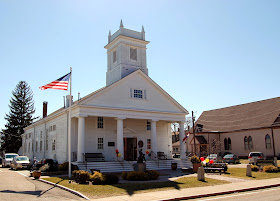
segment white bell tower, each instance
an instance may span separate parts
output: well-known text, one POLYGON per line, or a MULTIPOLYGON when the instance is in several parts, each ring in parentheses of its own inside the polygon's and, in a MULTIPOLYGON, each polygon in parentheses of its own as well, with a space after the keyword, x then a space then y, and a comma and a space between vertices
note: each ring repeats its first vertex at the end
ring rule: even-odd
POLYGON ((126 76, 131 73, 139 69, 141 69, 144 73, 148 75, 148 72, 146 60, 146 46, 149 42, 145 40, 145 33, 143 25, 142 27, 142 31, 140 32, 135 31, 124 28, 121 19, 119 31, 118 29, 112 36, 109 30, 108 43, 105 47, 107 50, 107 62, 106 85, 110 85, 126 76))

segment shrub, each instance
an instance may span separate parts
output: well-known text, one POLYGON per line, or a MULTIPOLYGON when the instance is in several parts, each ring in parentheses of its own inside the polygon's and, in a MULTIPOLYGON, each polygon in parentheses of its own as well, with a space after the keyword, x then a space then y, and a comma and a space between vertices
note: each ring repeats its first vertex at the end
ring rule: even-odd
POLYGON ((269 173, 275 173, 279 171, 278 168, 272 165, 268 165, 270 166, 264 166, 263 171, 269 173))
MULTIPOLYGON (((68 166, 69 163, 67 162, 63 162, 65 163, 59 164, 58 170, 61 171, 68 171, 69 164, 68 166)), ((71 170, 79 170, 78 166, 76 165, 71 164, 71 170)))
POLYGON ((146 172, 148 175, 148 180, 155 180, 159 177, 159 173, 157 171, 153 170, 149 170, 146 172))
POLYGON ((259 171, 259 167, 255 165, 251 165, 251 170, 256 172, 259 171))
POLYGON ((200 163, 201 162, 198 156, 195 155, 191 157, 191 162, 194 163, 200 163))
POLYGON ((119 181, 119 176, 115 174, 108 173, 104 175, 105 177, 105 184, 117 184, 119 181))
POLYGON ((122 179, 127 180, 127 177, 128 173, 126 172, 122 172, 122 179))
POLYGON ((127 180, 134 181, 143 181, 148 180, 147 175, 147 173, 138 171, 132 171, 134 172, 129 172, 127 176, 127 180))
POLYGON ((72 177, 77 183, 79 179, 79 176, 80 170, 76 170, 72 171, 72 177))
POLYGON ((96 172, 92 175, 90 175, 90 179, 92 182, 92 184, 104 184, 105 182, 105 178, 103 174, 99 172, 96 172))
POLYGON ((67 171, 68 169, 68 162, 63 162, 65 163, 59 164, 58 170, 61 171, 67 171))
POLYGON ((79 175, 78 179, 80 183, 86 183, 89 179, 89 173, 86 171, 81 170, 80 172, 79 170, 79 174, 77 175, 79 175))

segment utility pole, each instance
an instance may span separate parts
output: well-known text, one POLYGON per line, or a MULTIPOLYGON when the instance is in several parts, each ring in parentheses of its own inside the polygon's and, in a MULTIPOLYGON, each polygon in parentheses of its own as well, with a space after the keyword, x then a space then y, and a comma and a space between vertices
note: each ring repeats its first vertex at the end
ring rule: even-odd
POLYGON ((195 121, 194 113, 192 110, 192 118, 193 128, 193 132, 194 146, 194 153, 196 156, 196 144, 195 131, 195 125, 194 127, 195 121))

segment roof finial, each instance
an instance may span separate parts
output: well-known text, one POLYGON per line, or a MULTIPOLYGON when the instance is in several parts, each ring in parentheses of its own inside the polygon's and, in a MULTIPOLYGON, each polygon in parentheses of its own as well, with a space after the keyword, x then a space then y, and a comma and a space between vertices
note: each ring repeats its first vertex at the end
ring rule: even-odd
POLYGON ((111 40, 111 31, 109 29, 108 42, 108 44, 111 40))
POLYGON ((142 32, 145 32, 144 27, 142 24, 142 32))
POLYGON ((123 23, 121 18, 120 27, 121 28, 123 28, 123 26, 124 28, 123 23))

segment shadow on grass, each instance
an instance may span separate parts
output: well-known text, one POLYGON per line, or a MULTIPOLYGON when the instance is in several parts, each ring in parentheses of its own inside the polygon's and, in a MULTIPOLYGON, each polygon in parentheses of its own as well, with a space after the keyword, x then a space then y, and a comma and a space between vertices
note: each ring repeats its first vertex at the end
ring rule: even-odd
POLYGON ((159 189, 168 187, 170 188, 174 188, 178 190, 180 189, 180 188, 179 184, 183 184, 182 183, 171 181, 167 181, 163 182, 155 182, 137 183, 131 183, 113 184, 112 186, 123 189, 131 196, 136 192, 142 190, 148 190, 159 189))
MULTIPOLYGON (((39 197, 51 190, 55 188, 57 186, 52 186, 52 187, 46 190, 41 192, 38 196, 39 197)), ((54 184, 58 184, 66 179, 64 179, 64 178, 59 178, 62 179, 54 184)))

